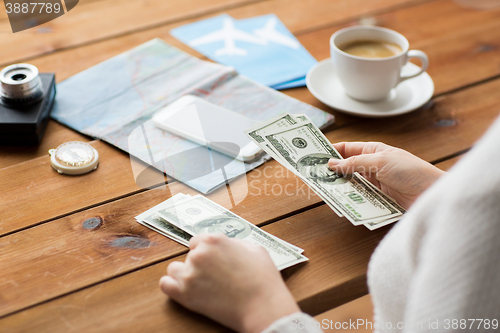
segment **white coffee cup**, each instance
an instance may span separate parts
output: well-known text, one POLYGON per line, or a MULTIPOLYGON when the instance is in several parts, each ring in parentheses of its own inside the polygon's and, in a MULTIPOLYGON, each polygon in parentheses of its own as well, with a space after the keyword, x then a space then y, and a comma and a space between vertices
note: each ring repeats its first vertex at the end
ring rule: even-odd
POLYGON ((424 72, 428 67, 428 58, 424 52, 417 50, 409 50, 409 43, 407 39, 399 33, 389 29, 379 27, 365 26, 356 26, 342 29, 334 33, 330 39, 330 46, 331 56, 335 69, 336 74, 345 90, 346 94, 352 98, 362 101, 368 102, 381 100, 389 96, 392 89, 396 87, 399 83, 412 78, 424 72), (382 58, 371 58, 355 56, 342 51, 339 47, 357 41, 367 41, 365 40, 382 41, 398 44, 402 51, 393 56, 382 58), (410 58, 419 58, 423 64, 417 73, 407 76, 401 76, 402 67, 407 63, 410 58))

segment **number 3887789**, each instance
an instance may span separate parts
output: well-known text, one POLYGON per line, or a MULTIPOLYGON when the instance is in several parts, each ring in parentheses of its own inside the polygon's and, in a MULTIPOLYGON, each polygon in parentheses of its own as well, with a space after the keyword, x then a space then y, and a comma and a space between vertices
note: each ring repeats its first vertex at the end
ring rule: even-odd
POLYGON ((54 13, 59 13, 62 9, 60 3, 54 3, 46 2, 48 3, 40 2, 42 3, 28 2, 19 2, 17 3, 5 3, 7 13, 10 14, 12 13, 17 14, 33 14, 40 13, 38 14, 47 13, 47 14, 54 13))

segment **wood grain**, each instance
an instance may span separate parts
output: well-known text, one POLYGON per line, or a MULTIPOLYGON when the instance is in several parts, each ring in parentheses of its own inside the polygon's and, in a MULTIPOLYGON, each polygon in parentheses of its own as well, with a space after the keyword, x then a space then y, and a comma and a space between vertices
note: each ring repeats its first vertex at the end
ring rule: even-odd
MULTIPOLYGON (((0 316, 110 278, 149 264, 184 253, 186 248, 132 221, 131 217, 170 196, 170 189, 174 192, 194 193, 180 183, 170 185, 169 189, 157 189, 124 199, 3 238, 0 242, 0 248, 4 248, 0 257, 0 279, 2 286, 0 316), (102 224, 91 230, 83 229, 83 221, 97 217, 101 219, 102 224), (69 238, 79 240, 67 244, 69 238)), ((372 235, 362 228, 354 228, 344 219, 339 219, 325 205, 265 227, 264 229, 306 249, 306 254, 312 258, 305 268, 293 268, 283 272, 287 283, 305 311, 316 314, 346 302, 366 292, 364 273, 360 269, 366 270, 366 265, 349 266, 348 270, 325 266, 325 255, 329 263, 350 262, 343 259, 344 255, 357 257, 361 261, 367 261, 376 243, 372 235), (343 250, 325 248, 318 235, 329 237, 330 233, 315 231, 319 224, 335 228, 342 240, 332 239, 326 244, 343 250), (351 273, 356 276, 345 279, 341 277, 351 273), (285 233, 285 235, 277 234, 275 228, 285 233), (353 253, 343 251, 353 247, 353 253), (335 252, 340 258, 330 258, 335 252), (314 221, 313 226, 303 221, 314 221), (345 292, 354 289, 356 294, 345 292), (317 258, 309 253, 318 254, 317 258)), ((282 195, 267 196, 263 193, 250 193, 248 197, 232 211, 257 224, 289 214, 290 207, 299 208, 304 202, 317 200, 298 195, 292 196, 294 203, 282 195), (273 209, 263 210, 261 204, 263 195, 270 199, 273 209)), ((22 329, 27 329, 26 322, 32 322, 31 314, 49 307, 51 313, 62 311, 67 315, 67 309, 56 301, 17 314, 2 320, 0 327, 16 331, 10 324, 19 325, 19 320, 14 318, 29 316, 29 320, 23 319, 22 329)), ((285 180, 296 179, 275 162, 271 162, 267 169, 247 181, 251 182, 273 180, 275 184, 287 185, 285 180)), ((230 206, 223 190, 219 190, 209 197, 213 200, 230 206)), ((169 309, 175 313, 168 318, 177 317, 177 312, 181 311, 181 318, 191 315, 170 303, 169 309)), ((94 292, 103 288, 102 284, 83 292, 87 300, 94 292)), ((147 283, 156 297, 163 297, 154 291, 156 281, 141 281, 141 285, 147 283)), ((75 310, 80 308, 74 302, 75 294, 66 297, 75 310)), ((240 178, 232 187, 234 193, 242 190, 240 178)), ((436 165, 445 169, 458 158, 436 165)), ((141 289, 139 298, 147 298, 149 293, 141 289)), ((35 321, 36 325, 44 331, 44 322, 35 321)), ((375 238, 379 240, 385 231, 378 231, 375 238)), ((204 318, 195 325, 211 323, 204 318)), ((177 324, 185 328, 178 317, 177 324)), ((102 313, 105 319, 110 313, 102 313)), ((167 320, 156 318, 155 322, 167 320)), ((48 329, 54 327, 46 323, 48 329)), ((38 314, 39 319, 45 316, 38 314)))
MULTIPOLYGON (((25 230, 0 238, 0 316, 99 282, 152 263, 176 256, 186 251, 185 247, 135 222, 134 217, 161 202, 178 193, 194 195, 198 192, 179 182, 131 196, 25 230), (96 223, 97 227, 86 230, 85 223, 90 219, 96 223)), ((222 205, 256 225, 263 225, 308 208, 323 203, 304 183, 274 160, 245 177, 241 177, 230 183, 228 190, 224 187, 211 194, 209 198, 222 205)))
MULTIPOLYGON (((407 36, 413 47, 420 48, 429 54, 431 62, 430 73, 435 82, 437 93, 453 90, 500 74, 500 48, 495 46, 500 37, 499 16, 500 10, 492 11, 472 11, 459 7, 448 1, 430 1, 410 8, 403 8, 393 12, 373 17, 378 24, 400 31, 407 36), (435 18, 440 15, 448 17, 451 23, 444 26, 435 18), (414 29, 415 22, 425 22, 425 30, 414 29), (427 13, 436 13, 431 16, 427 13)), ((120 37, 77 48, 54 53, 31 61, 43 71, 56 72, 58 82, 76 73, 155 37, 159 37, 193 55, 201 57, 198 53, 168 35, 170 29, 186 21, 120 37)), ((266 10, 288 8, 279 16, 293 30, 300 31, 311 21, 313 16, 301 16, 305 23, 301 25, 290 17, 292 9, 297 12, 303 11, 295 1, 288 6, 273 7, 275 2, 267 2, 228 11, 232 16, 241 17, 266 13, 266 10)), ((329 57, 328 37, 339 28, 357 23, 357 18, 347 23, 299 35, 299 39, 318 60, 329 57)), ((334 114, 337 119, 333 129, 358 122, 359 118, 343 114, 326 106, 313 97, 306 88, 286 90, 286 94, 334 114)), ((37 157, 36 153, 30 157, 37 157)))
POLYGON ((84 6, 77 6, 68 13, 56 19, 34 28, 14 34, 7 33, 11 30, 8 20, 0 21, 0 29, 4 45, 16 45, 16 47, 3 49, 0 58, 0 63, 6 64, 62 49, 133 32, 209 13, 226 10, 233 7, 248 4, 259 0, 217 0, 205 1, 201 0, 177 1, 147 0, 138 1, 116 0, 107 0, 89 3, 84 6))
MULTIPOLYGON (((82 177, 59 176, 51 168, 45 151, 68 139, 90 140, 52 121, 42 145, 36 148, 0 148, 0 236, 0 259, 0 317, 0 332, 87 332, 224 331, 222 327, 169 301, 158 289, 158 280, 171 260, 182 260, 185 248, 137 224, 132 217, 177 192, 196 194, 194 190, 155 173, 145 175, 145 184, 161 184, 168 180, 168 186, 146 191, 135 183, 133 171, 145 167, 129 160, 128 155, 102 142, 92 142, 101 152, 102 164, 96 172, 82 177), (90 220, 99 225, 86 230, 82 225, 90 220)), ((429 72, 435 83, 438 96, 421 110, 395 118, 377 120, 361 119, 341 114, 320 103, 304 88, 288 90, 287 94, 335 114, 338 122, 327 130, 330 141, 381 141, 406 149, 446 170, 460 158, 455 156, 470 148, 497 116, 500 109, 499 10, 477 11, 462 8, 447 0, 339 0, 287 1, 218 0, 214 3, 195 0, 180 2, 105 0, 82 3, 69 14, 38 28, 17 35, 0 34, 0 64, 26 59, 44 71, 56 72, 57 82, 155 37, 159 37, 195 56, 202 56, 169 36, 169 29, 225 11, 237 19, 274 12, 318 60, 329 57, 328 38, 337 28, 368 21, 400 31, 409 38, 412 47, 424 50, 431 57, 429 72), (40 34, 50 30, 57 33, 40 34)), ((373 249, 390 227, 371 232, 339 218, 299 180, 276 162, 271 162, 230 183, 229 190, 223 188, 210 195, 212 199, 275 235, 304 248, 311 261, 284 271, 283 276, 303 310, 315 315, 366 293, 366 266, 373 249)), ((0 32, 5 26, 5 20, 0 22, 0 32)))
MULTIPOLYGON (((186 248, 131 221, 130 217, 142 211, 147 204, 154 205, 171 194, 164 188, 141 194, 13 235, 0 242, 1 247, 16 243, 16 250, 12 251, 7 247, 0 258, 0 280, 4 286, 9 285, 0 295, 4 304, 10 305, 1 309, 1 316, 36 302, 39 298, 46 300, 79 288, 77 284, 92 285, 99 279, 105 280, 112 271, 117 275, 185 252, 186 248), (102 224, 93 230, 85 230, 82 226, 82 220, 89 216, 102 218, 102 224), (124 238, 138 238, 136 242, 128 241, 128 246, 117 246, 112 244, 124 238), (68 237, 72 234, 80 241, 66 245, 68 237)), ((387 230, 378 231, 373 234, 362 228, 355 228, 344 219, 339 219, 325 206, 316 208, 264 227, 263 229, 304 248, 310 259, 309 263, 284 271, 283 276, 304 311, 315 314, 344 303, 366 292, 365 278, 366 264, 375 246, 387 230), (350 264, 353 256, 357 258, 354 265, 350 264), (355 289, 357 293, 347 293, 349 289, 355 289)), ((27 329, 33 324, 42 332, 54 329, 54 333, 65 328, 65 324, 78 331, 87 329, 85 322, 91 322, 92 327, 104 325, 103 331, 110 329, 108 318, 126 318, 144 306, 144 302, 136 301, 148 299, 145 318, 155 324, 138 322, 134 315, 133 331, 149 328, 157 331, 165 325, 179 329, 219 329, 219 326, 196 314, 197 321, 187 319, 194 315, 170 302, 164 302, 165 298, 157 289, 157 280, 168 263, 161 264, 118 278, 2 319, 1 326, 11 332, 27 329), (123 305, 118 308, 106 306, 110 301, 123 305), (79 312, 84 312, 85 316, 78 320, 79 312), (130 298, 137 300, 131 303, 130 298)), ((257 197, 252 196, 243 202, 245 207, 239 215, 256 218, 257 225, 262 216, 257 197)), ((272 199, 274 209, 268 210, 276 216, 286 214, 285 205, 275 202, 283 196, 277 196, 272 199)), ((272 166, 277 170, 267 171, 269 176, 278 176, 284 172, 280 166, 272 166)), ((436 165, 444 170, 456 161, 457 157, 436 165)), ((210 198, 227 204, 219 192, 210 198)), ((267 178, 262 171, 261 177, 254 178, 261 181, 267 178)), ((297 197, 297 204, 304 199, 297 197)))
MULTIPOLYGON (((347 141, 379 141, 405 149, 430 162, 439 160, 469 148, 485 131, 499 114, 500 100, 498 96, 500 89, 500 80, 496 80, 456 93, 441 97, 429 104, 425 110, 389 119, 369 120, 360 121, 356 126, 345 127, 325 133, 331 142, 347 141)), ((12 205, 10 210, 1 211, 0 234, 11 232, 80 209, 131 193, 140 189, 135 183, 130 168, 109 169, 107 175, 101 176, 97 173, 78 178, 60 177, 48 165, 48 158, 44 157, 1 170, 0 174, 8 181, 0 197, 5 199, 6 205, 12 205), (27 171, 35 175, 35 179, 22 177, 27 171), (104 186, 82 187, 88 181, 93 184, 100 184, 104 186), (22 190, 24 195, 22 200, 16 199, 22 190), (99 195, 88 191, 96 187, 99 195), (46 193, 55 193, 55 196, 47 196, 46 193), (18 212, 27 205, 22 214, 18 212), (75 201, 71 195, 79 199, 75 201), (73 179, 79 180, 76 184, 73 179), (119 191, 114 192, 117 187, 119 191)), ((125 155, 113 148, 105 146, 111 160, 116 159, 121 166, 130 163, 125 155)))
MULTIPOLYGON (((0 322, 0 332, 13 332, 30 331, 36 328, 37 332, 62 332, 70 329, 76 332, 90 331, 95 332, 105 332, 125 330, 129 332, 159 331, 167 328, 172 332, 188 331, 205 332, 220 331, 220 326, 187 311, 167 299, 158 288, 158 282, 170 260, 140 270, 37 306, 4 318, 0 322)), ((303 310, 312 314, 316 314, 366 293, 366 273, 368 260, 373 250, 389 228, 371 232, 363 227, 355 227, 345 220, 337 217, 325 204, 316 208, 264 227, 264 230, 304 248, 311 261, 286 270, 283 274, 285 281, 303 310)), ((182 256, 173 260, 183 260, 182 256)))
MULTIPOLYGON (((366 3, 361 0, 352 1, 344 0, 334 2, 327 0, 294 1, 282 0, 273 0, 258 3, 248 6, 227 10, 226 13, 238 19, 259 15, 274 13, 278 16, 292 33, 300 34, 303 30, 334 24, 339 21, 350 20, 357 22, 362 15, 389 9, 397 5, 412 5, 426 0, 379 0, 366 3), (363 8, 360 12, 359 6, 363 2, 363 8), (300 11, 301 15, 297 15, 300 11)), ((107 40, 102 40, 97 39, 88 44, 45 54, 40 54, 35 58, 29 60, 43 72, 56 72, 57 83, 92 66, 126 51, 151 39, 158 37, 189 54, 206 59, 199 53, 170 36, 169 31, 176 27, 202 19, 207 18, 214 15, 204 15, 204 16, 182 20, 177 22, 117 37, 107 40)), ((324 47, 328 47, 328 41, 326 41, 324 47)))
MULTIPOLYGON (((47 52, 50 54, 28 61, 39 68, 41 72, 56 72, 56 80, 59 82, 90 67, 128 50, 153 38, 160 37, 191 55, 206 59, 200 54, 169 35, 170 29, 200 19, 190 15, 189 18, 175 23, 130 34, 108 40, 98 41, 92 41, 92 43, 58 52, 47 52)), ((282 1, 274 0, 233 9, 227 13, 238 18, 267 14, 271 12, 277 13, 292 32, 330 23, 331 19, 338 20, 347 17, 355 18, 370 12, 376 12, 397 6, 410 5, 421 2, 421 0, 410 0, 372 1, 360 12, 350 5, 357 5, 351 0, 348 6, 346 0, 333 2, 324 0, 305 1, 296 1, 289 3, 285 6, 282 1), (333 18, 329 13, 331 12, 338 13, 333 18), (298 20, 297 12, 303 13, 298 20)), ((23 148, 18 147, 16 155, 25 157, 27 159, 39 157, 45 154, 45 149, 23 148)), ((29 39, 23 44, 27 47, 33 47, 42 41, 37 34, 32 33, 21 37, 29 39)), ((85 18, 80 21, 82 25, 99 12, 89 7, 81 7, 81 15, 85 14, 85 18)), ((306 89, 301 89, 305 101, 314 105, 320 104, 306 89)), ((71 137, 75 134, 66 128, 67 133, 59 133, 58 137, 71 137)), ((10 165, 21 160, 8 156, 10 162, 0 166, 0 167, 10 165)), ((110 6, 111 2, 100 1, 92 6, 110 6)), ((337 123, 344 123, 345 116, 341 114, 337 116, 337 123)), ((60 38, 61 34, 57 32, 45 38, 60 38)), ((41 146, 47 146, 48 141, 45 137, 41 146)), ((45 136, 50 136, 51 127, 50 125, 45 136)), ((124 18, 112 16, 112 20, 120 20, 124 18)), ((57 20, 47 23, 46 25, 56 24, 57 20)), ((356 119, 347 117, 351 122, 356 119)), ((127 21, 127 30, 131 23, 127 21)), ((15 60, 20 62, 22 57, 15 60)), ((77 42, 73 38, 71 42, 77 42)), ((64 45, 59 49, 65 49, 64 45)), ((207 18, 205 14, 202 18, 207 18)), ((3 42, 8 43, 8 39, 3 42)), ((0 63, 2 58, 0 53, 0 63)), ((327 108, 323 105, 323 109, 327 108)))
POLYGON ((41 157, 0 170, 0 178, 2 182, 2 190, 0 194, 0 200, 2 204, 0 212, 0 236, 11 232, 41 223, 82 209, 137 192, 143 191, 144 187, 156 185, 165 181, 163 173, 153 172, 144 175, 142 180, 143 188, 137 185, 134 176, 131 162, 128 155, 101 141, 95 141, 91 144, 97 149, 100 155, 100 163, 98 169, 88 174, 76 176, 60 175, 51 167, 49 155, 41 157))
MULTIPOLYGON (((500 87, 500 80, 489 83, 441 98, 428 111, 394 120, 386 126, 372 126, 373 122, 365 122, 370 126, 365 128, 363 135, 370 135, 370 139, 391 138, 397 145, 429 160, 444 159, 451 151, 459 151, 470 147, 497 115, 500 101, 494 98, 482 100, 484 104, 466 103, 477 99, 473 96, 486 95, 500 87), (452 119, 446 110, 456 110, 457 105, 461 107, 460 112, 452 112, 452 119), (428 145, 428 142, 443 142, 443 145, 428 145), (477 119, 482 119, 482 123, 478 123, 477 119), (423 142, 423 146, 414 143, 423 142), (443 137, 449 138, 446 143, 443 137)), ((232 211, 257 224, 264 224, 285 216, 292 214, 322 202, 303 183, 277 163, 273 161, 249 173, 247 177, 242 177, 231 183, 230 189, 233 197, 229 198, 227 189, 222 189, 210 197, 231 209, 231 200, 237 204, 232 211)), ((3 277, 8 281, 33 265, 32 260, 38 261, 39 248, 31 241, 41 239, 40 235, 51 234, 55 225, 71 223, 71 228, 63 228, 55 242, 62 243, 74 232, 81 233, 80 229, 76 227, 89 217, 99 216, 112 226, 117 218, 126 237, 133 235, 134 223, 132 217, 170 196, 179 192, 196 193, 181 183, 173 183, 167 188, 140 194, 58 220, 6 237, 7 240, 19 238, 27 241, 22 250, 15 250, 18 255, 12 262, 9 258, 13 256, 8 251, 6 258, 0 262, 13 263, 19 270, 7 266, 1 271, 8 272, 13 271, 11 278, 3 277), (128 222, 123 221, 124 212, 128 213, 128 222)), ((60 273, 54 277, 49 274, 44 280, 37 279, 37 287, 28 283, 21 290, 39 288, 39 281, 46 281, 47 285, 41 289, 48 293, 37 297, 35 292, 27 293, 31 296, 25 299, 18 294, 18 290, 12 289, 13 294, 3 297, 9 300, 7 312, 27 306, 27 302, 40 302, 46 297, 51 297, 74 290, 91 283, 88 279, 93 279, 93 283, 112 277, 117 274, 116 269, 130 270, 152 262, 179 254, 179 248, 174 246, 173 251, 160 247, 149 247, 145 253, 146 259, 141 259, 142 264, 128 258, 126 264, 119 262, 115 265, 105 261, 100 261, 101 252, 93 250, 103 248, 109 243, 109 239, 116 236, 118 228, 110 227, 111 235, 108 234, 108 229, 102 228, 95 235, 101 234, 96 241, 90 239, 82 243, 84 247, 70 248, 63 246, 47 260, 64 261, 67 252, 77 250, 78 254, 93 262, 99 262, 103 267, 98 266, 99 275, 89 271, 87 275, 78 270, 68 276, 67 289, 60 287, 53 289, 55 279, 59 279, 60 273)), ((330 139, 334 137, 348 135, 353 129, 341 129, 327 134, 330 139)), ((49 243, 40 242, 40 247, 45 248, 57 247, 50 238, 49 243)), ((65 263, 64 267, 72 269, 71 263, 65 263)), ((359 132, 352 140, 360 140, 359 132)), ((146 239, 155 236, 150 231, 146 239)), ((54 267, 50 262, 42 267, 54 267)), ((319 301, 315 299, 310 301, 315 304, 319 301)), ((117 259, 111 256, 112 263, 117 259)), ((47 273, 40 270, 39 275, 47 273)))
POLYGON ((322 324, 323 333, 336 332, 339 330, 335 328, 335 325, 343 325, 349 329, 342 329, 342 333, 373 333, 373 328, 365 323, 371 322, 373 326, 374 320, 374 309, 371 297, 369 294, 364 296, 314 317, 316 318, 314 319, 322 324), (349 324, 353 322, 360 323, 359 325, 349 327, 349 324), (363 320, 363 325, 357 320, 363 320), (348 324, 342 324, 346 321, 348 324))
POLYGON ((439 163, 438 163, 434 165, 442 170, 447 171, 457 163, 460 159, 464 157, 465 154, 461 154, 461 155, 448 159, 439 163))
MULTIPOLYGON (((330 23, 334 19, 345 19, 350 16, 357 16, 398 5, 409 3, 417 3, 423 0, 373 0, 367 3, 361 0, 352 0, 330 1, 326 0, 296 1, 291 2, 286 0, 265 1, 261 4, 255 3, 263 0, 221 0, 205 1, 201 0, 175 1, 152 0, 146 1, 107 0, 90 3, 84 6, 77 6, 67 14, 47 23, 24 32, 13 34, 3 33, 2 37, 4 45, 14 45, 18 47, 5 49, 0 56, 0 64, 6 64, 67 48, 102 40, 114 38, 127 34, 173 23, 185 24, 194 18, 198 19, 226 12, 237 18, 273 13, 277 14, 293 32, 299 29, 311 28, 330 23), (362 8, 358 5, 363 3, 362 8)), ((11 31, 8 21, 0 21, 0 31, 5 32, 11 31)))

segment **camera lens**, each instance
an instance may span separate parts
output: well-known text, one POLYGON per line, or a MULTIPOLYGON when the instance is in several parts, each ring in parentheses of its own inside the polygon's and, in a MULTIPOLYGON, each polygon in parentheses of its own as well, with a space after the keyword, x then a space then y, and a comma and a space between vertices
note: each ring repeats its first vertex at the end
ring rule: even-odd
POLYGON ((15 64, 7 67, 0 71, 0 102, 5 105, 24 105, 33 103, 39 101, 42 97, 42 84, 40 79, 38 70, 35 66, 28 64, 15 64))
POLYGON ((23 80, 27 78, 27 76, 23 74, 16 74, 11 77, 14 81, 19 81, 23 80))

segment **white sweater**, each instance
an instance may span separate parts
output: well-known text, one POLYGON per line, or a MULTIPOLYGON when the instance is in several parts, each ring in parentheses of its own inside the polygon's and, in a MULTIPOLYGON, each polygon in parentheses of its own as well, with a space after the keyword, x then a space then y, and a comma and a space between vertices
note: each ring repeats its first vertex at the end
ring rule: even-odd
MULTIPOLYGON (((405 216, 383 239, 372 256, 368 271, 368 285, 374 304, 375 318, 374 329, 378 332, 441 332, 445 331, 466 332, 500 332, 500 308, 500 120, 497 120, 487 133, 465 157, 418 199, 405 216)), ((319 324, 307 315, 297 313, 279 320, 264 331, 268 333, 275 332, 320 332, 319 324)))

